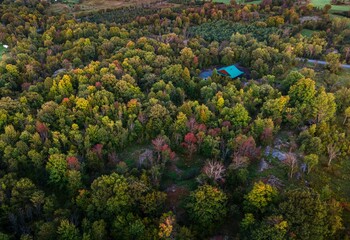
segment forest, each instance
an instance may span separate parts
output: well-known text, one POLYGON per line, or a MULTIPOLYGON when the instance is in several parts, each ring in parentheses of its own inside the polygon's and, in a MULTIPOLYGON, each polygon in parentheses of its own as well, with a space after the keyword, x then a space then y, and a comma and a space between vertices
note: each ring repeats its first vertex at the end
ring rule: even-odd
POLYGON ((0 240, 81 240, 119 239, 123 240, 174 239, 178 240, 205 239, 277 240, 292 239, 313 240, 350 239, 350 22, 347 11, 333 12, 346 4, 332 1, 317 7, 311 1, 271 0, 219 3, 211 1, 163 1, 159 3, 82 12, 73 6, 63 11, 53 11, 63 4, 40 0, 0 0, 0 240), (217 68, 234 65, 245 74, 234 79, 218 73, 217 68), (209 78, 199 77, 204 70, 213 72, 209 78))

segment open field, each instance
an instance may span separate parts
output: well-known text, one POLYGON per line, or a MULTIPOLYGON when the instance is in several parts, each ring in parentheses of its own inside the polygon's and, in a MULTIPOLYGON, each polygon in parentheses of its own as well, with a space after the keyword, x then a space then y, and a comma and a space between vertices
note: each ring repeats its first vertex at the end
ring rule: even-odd
POLYGON ((124 7, 137 6, 145 6, 143 5, 156 6, 160 4, 165 5, 170 5, 156 0, 141 0, 143 1, 135 0, 128 0, 130 1, 122 0, 84 0, 80 3, 74 4, 75 0, 70 0, 63 3, 56 3, 51 5, 50 10, 55 13, 70 12, 91 12, 100 10, 115 9, 124 7))
MULTIPOLYGON (((230 2, 230 0, 215 0, 212 2, 220 2, 229 4, 230 2)), ((261 0, 256 0, 258 1, 247 2, 248 5, 248 3, 251 4, 257 4, 261 3, 261 0)), ((240 3, 244 3, 244 1, 243 0, 239 0, 236 2, 240 3)))
MULTIPOLYGON (((332 5, 332 11, 350 11, 350 5, 332 5)), ((323 8, 325 5, 330 3, 330 0, 313 0, 311 1, 314 6, 317 7, 323 8)), ((214 0, 214 2, 220 2, 229 4, 230 2, 230 0, 214 0)), ((261 1, 256 1, 248 2, 246 3, 253 4, 258 4, 262 1, 260 0, 261 1)), ((244 3, 244 1, 243 0, 239 1, 239 0, 236 2, 240 3, 244 3)))
MULTIPOLYGON (((165 1, 161 2, 158 0, 128 0, 130 1, 124 0, 82 0, 80 4, 78 0, 67 0, 62 3, 55 3, 51 5, 50 10, 55 13, 72 12, 77 12, 75 13, 84 12, 89 12, 101 10, 113 9, 132 6, 137 6, 146 5, 155 6, 158 4, 166 5, 165 1)), ((331 12, 350 11, 350 5, 332 5, 331 12)), ((312 4, 316 7, 323 8, 327 4, 329 4, 330 0, 312 0, 312 4)), ((212 0, 219 3, 219 2, 229 4, 231 0, 212 0)), ((248 4, 260 4, 262 0, 255 0, 257 1, 245 2, 248 4)), ((238 3, 244 3, 244 0, 237 0, 238 3)), ((163 6, 166 7, 171 7, 169 6, 163 6)))
MULTIPOLYGON (((330 0, 312 0, 312 4, 316 7, 318 7, 323 8, 326 4, 330 4, 330 0)), ((332 6, 331 10, 336 11, 349 11, 350 9, 350 5, 332 5, 332 6)))
POLYGON ((303 35, 305 37, 311 37, 314 32, 318 32, 317 31, 308 29, 304 29, 301 31, 301 35, 303 35))
POLYGON ((84 0, 83 2, 77 5, 78 6, 82 8, 91 9, 110 9, 122 7, 134 6, 138 5, 147 4, 153 4, 159 0, 142 0, 144 1, 132 0, 128 1, 122 0, 84 0))
POLYGON ((5 52, 6 48, 3 47, 3 45, 0 45, 0 60, 1 58, 3 53, 5 52))

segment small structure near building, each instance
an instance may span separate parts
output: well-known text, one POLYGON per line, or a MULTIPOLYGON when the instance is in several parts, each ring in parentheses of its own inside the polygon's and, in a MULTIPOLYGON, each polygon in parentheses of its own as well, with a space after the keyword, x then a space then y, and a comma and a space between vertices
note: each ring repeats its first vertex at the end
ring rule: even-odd
MULTIPOLYGON (((244 74, 245 73, 240 70, 234 65, 229 65, 231 66, 222 67, 218 69, 217 68, 217 73, 222 76, 229 77, 232 79, 234 79, 244 74)), ((206 71, 202 71, 199 76, 204 79, 206 79, 211 76, 212 76, 213 72, 213 70, 204 70, 206 71)))
POLYGON ((199 77, 203 79, 207 79, 208 77, 212 76, 213 70, 206 70, 202 71, 199 75, 199 77))

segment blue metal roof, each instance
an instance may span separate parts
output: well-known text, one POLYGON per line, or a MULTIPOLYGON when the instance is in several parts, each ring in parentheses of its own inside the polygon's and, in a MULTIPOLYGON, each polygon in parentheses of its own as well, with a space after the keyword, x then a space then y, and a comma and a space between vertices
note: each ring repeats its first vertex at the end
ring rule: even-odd
POLYGON ((230 65, 232 66, 228 66, 217 69, 218 73, 219 74, 223 76, 227 76, 233 79, 242 75, 243 74, 245 73, 241 71, 234 65, 230 65))

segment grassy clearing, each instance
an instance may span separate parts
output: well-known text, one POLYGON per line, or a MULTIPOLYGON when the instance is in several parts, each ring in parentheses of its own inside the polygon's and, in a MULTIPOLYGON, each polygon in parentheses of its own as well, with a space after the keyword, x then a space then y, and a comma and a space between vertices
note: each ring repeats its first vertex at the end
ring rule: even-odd
MULTIPOLYGON (((312 170, 310 174, 303 176, 311 185, 311 187, 321 193, 326 192, 329 188, 335 197, 342 203, 350 202, 350 174, 349 176, 350 168, 350 161, 346 158, 340 157, 336 158, 330 167, 327 166, 327 159, 324 155, 320 159, 319 164, 312 170)), ((337 89, 341 87, 350 87, 350 69, 342 69, 335 79, 330 81, 330 79, 326 74, 323 66, 315 66, 312 64, 307 64, 303 66, 299 66, 299 69, 306 67, 314 69, 316 73, 316 77, 315 79, 318 86, 328 86, 337 89), (328 80, 332 83, 327 84, 328 80)), ((347 206, 344 210, 344 217, 345 215, 347 220, 350 215, 350 210, 349 205, 345 205, 347 206)), ((345 221, 345 226, 350 228, 350 222, 345 221)), ((342 117, 340 117, 340 121, 342 121, 342 117)))
POLYGON ((254 38, 255 38, 259 41, 263 41, 267 39, 269 35, 273 33, 275 34, 279 34, 281 33, 280 29, 274 27, 270 27, 260 28, 253 24, 235 23, 225 20, 216 21, 204 23, 198 26, 194 26, 189 28, 188 32, 194 35, 198 35, 209 41, 219 41, 230 40, 233 33, 248 34, 252 34, 254 38))
POLYGON ((152 146, 150 145, 141 145, 135 144, 137 145, 133 145, 125 149, 125 150, 118 154, 118 156, 119 160, 124 161, 130 169, 137 167, 138 159, 139 159, 139 155, 145 151, 147 149, 152 149, 152 146))
MULTIPOLYGON (((272 175, 276 177, 282 181, 284 183, 288 183, 286 182, 292 183, 290 182, 295 180, 290 180, 288 177, 289 169, 287 165, 279 160, 271 156, 262 156, 268 164, 269 164, 270 168, 263 171, 264 172, 259 172, 260 165, 260 161, 258 161, 251 165, 251 166, 249 170, 249 177, 252 179, 259 179, 266 178, 272 175)), ((281 130, 276 137, 276 139, 278 139, 285 144, 287 145, 285 146, 281 146, 280 152, 281 151, 286 153, 289 151, 289 147, 290 147, 289 143, 295 142, 295 135, 293 135, 293 133, 286 131, 281 130)), ((265 151, 265 149, 262 149, 262 155, 265 151)))
POLYGON ((264 172, 259 172, 259 161, 256 162, 249 166, 249 179, 253 180, 266 178, 272 175, 276 177, 282 181, 284 183, 288 182, 289 181, 288 176, 288 168, 285 164, 274 158, 265 157, 266 163, 267 161, 270 166, 270 168, 263 171, 264 172))
MULTIPOLYGON (((330 4, 330 0, 311 0, 312 4, 316 7, 323 8, 326 4, 330 4)), ((332 11, 350 11, 350 5, 332 5, 332 11)), ((229 4, 230 2, 230 0, 214 0, 214 2, 219 2, 229 4)), ((261 2, 261 0, 259 1, 245 2, 248 4, 260 4, 261 2)), ((238 3, 243 3, 246 1, 242 0, 237 0, 238 3)))
POLYGON ((71 7, 76 6, 74 5, 79 4, 79 0, 63 0, 63 3, 66 4, 71 7))
POLYGON ((301 31, 301 35, 305 37, 311 37, 314 32, 318 32, 317 31, 308 29, 304 29, 301 31))
POLYGON ((3 54, 6 50, 6 49, 1 43, 0 46, 0 58, 1 58, 3 54))
POLYGON ((338 196, 345 201, 350 201, 350 183, 349 185, 350 178, 349 174, 350 168, 350 162, 345 159, 336 159, 330 167, 327 166, 327 159, 323 158, 318 165, 307 177, 313 185, 313 187, 320 191, 321 191, 327 186, 334 192, 336 196, 338 196))
MULTIPOLYGON (((70 12, 80 13, 83 12, 95 12, 100 10, 115 9, 126 7, 146 5, 153 6, 159 6, 159 0, 131 0, 127 1, 123 0, 83 0, 80 4, 78 0, 67 0, 63 3, 55 3, 51 5, 49 10, 55 13, 70 12)), ((162 5, 171 6, 168 4, 162 3, 162 5)))
MULTIPOLYGON (((229 4, 230 2, 230 0, 215 0, 212 2, 224 3, 229 4)), ((257 0, 257 1, 246 2, 246 4, 260 4, 261 2, 261 0, 257 0)), ((243 3, 246 1, 242 0, 238 0, 235 2, 239 3, 243 3)))
POLYGON ((204 163, 203 159, 198 158, 194 158, 194 159, 190 161, 184 156, 179 155, 176 161, 173 165, 168 167, 164 174, 162 182, 164 182, 163 188, 167 188, 169 186, 174 185, 185 188, 189 190, 195 190, 198 184, 196 180, 196 176, 198 176, 204 163))
MULTIPOLYGON (((326 4, 330 4, 330 0, 312 0, 312 4, 316 7, 323 8, 326 4)), ((332 5, 332 6, 331 10, 336 11, 349 11, 350 9, 350 5, 332 5)))
MULTIPOLYGON (((190 190, 195 190, 198 184, 196 178, 200 173, 202 167, 205 161, 198 157, 194 157, 194 159, 190 160, 186 157, 182 155, 178 155, 178 159, 176 161, 168 163, 161 182, 162 184, 162 189, 166 189, 170 186, 175 185, 190 190)), ((138 167, 138 163, 139 155, 147 149, 152 149, 152 145, 134 145, 127 148, 123 151, 118 154, 118 159, 126 163, 129 169, 136 168, 138 167)))

